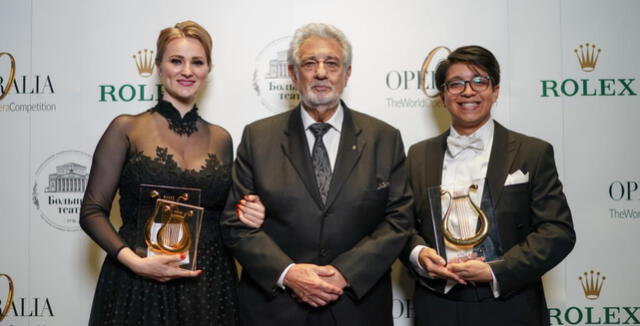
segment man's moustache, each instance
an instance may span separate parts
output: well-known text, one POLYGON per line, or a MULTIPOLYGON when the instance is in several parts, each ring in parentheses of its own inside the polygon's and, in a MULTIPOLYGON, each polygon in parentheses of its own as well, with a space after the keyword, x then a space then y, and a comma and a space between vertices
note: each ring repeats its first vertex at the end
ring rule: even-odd
POLYGON ((316 87, 326 87, 330 89, 331 90, 333 90, 333 87, 331 85, 325 84, 311 84, 310 86, 311 88, 316 87))

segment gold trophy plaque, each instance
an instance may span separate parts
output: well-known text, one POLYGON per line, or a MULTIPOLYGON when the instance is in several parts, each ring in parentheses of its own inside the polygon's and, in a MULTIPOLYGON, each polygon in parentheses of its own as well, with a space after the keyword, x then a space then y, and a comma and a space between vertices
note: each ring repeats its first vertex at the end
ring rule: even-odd
POLYGON ((184 257, 180 264, 181 269, 196 270, 197 251, 204 210, 200 205, 200 190, 196 188, 190 188, 154 185, 142 184, 140 190, 140 198, 138 210, 138 220, 145 224, 138 226, 142 231, 136 246, 136 253, 143 257, 155 255, 180 255, 184 257))
POLYGON ((174 255, 181 254, 185 255, 184 259, 181 263, 181 267, 190 270, 195 270, 196 264, 198 242, 204 208, 163 199, 157 199, 154 211, 148 219, 145 226, 145 241, 150 254, 157 254, 174 255))

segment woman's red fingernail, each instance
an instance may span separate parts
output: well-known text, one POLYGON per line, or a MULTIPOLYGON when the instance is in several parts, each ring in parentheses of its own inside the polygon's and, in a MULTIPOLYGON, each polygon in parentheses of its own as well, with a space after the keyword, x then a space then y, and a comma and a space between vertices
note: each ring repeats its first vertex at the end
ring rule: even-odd
POLYGON ((180 259, 184 260, 186 257, 186 253, 185 255, 184 253, 180 255, 180 259))

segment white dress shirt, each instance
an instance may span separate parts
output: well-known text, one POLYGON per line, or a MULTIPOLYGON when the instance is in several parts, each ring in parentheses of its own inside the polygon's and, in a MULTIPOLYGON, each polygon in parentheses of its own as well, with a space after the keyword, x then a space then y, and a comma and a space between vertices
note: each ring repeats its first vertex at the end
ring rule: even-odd
MULTIPOLYGON (((494 121, 491 119, 472 134, 468 136, 461 135, 451 126, 449 137, 460 138, 477 138, 481 140, 484 147, 480 150, 473 148, 465 148, 454 156, 448 148, 445 154, 442 173, 442 183, 443 187, 454 185, 468 185, 472 183, 477 183, 478 190, 469 194, 474 203, 481 203, 482 196, 484 189, 484 180, 486 177, 493 140, 494 130, 494 121)), ((419 262, 419 253, 426 246, 416 246, 412 251, 410 255, 410 260, 420 275, 427 277, 429 276, 419 262)), ((454 258, 467 256, 471 254, 472 250, 457 250, 447 246, 446 249, 446 254, 450 261, 454 258)), ((494 275, 491 285, 493 292, 495 298, 499 297, 498 285, 494 275)), ((444 291, 446 293, 457 283, 449 279, 444 291)), ((470 228, 475 230, 475 225, 471 225, 470 228)))
MULTIPOLYGON (((334 113, 326 123, 330 124, 331 128, 326 132, 322 139, 329 157, 331 169, 333 171, 339 147, 341 130, 344 117, 344 112, 340 102, 334 113)), ((313 146, 315 141, 315 137, 309 127, 313 124, 318 122, 305 110, 303 105, 301 102, 301 117, 306 136, 307 141, 309 148, 309 153, 313 153, 313 146)), ((277 282, 278 286, 284 289, 284 279, 288 271, 295 264, 289 264, 281 274, 277 282)))

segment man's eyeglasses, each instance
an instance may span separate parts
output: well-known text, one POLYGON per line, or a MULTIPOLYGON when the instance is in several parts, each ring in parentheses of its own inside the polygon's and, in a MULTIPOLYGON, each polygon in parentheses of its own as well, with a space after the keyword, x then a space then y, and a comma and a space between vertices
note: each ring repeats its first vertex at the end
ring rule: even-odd
POLYGON ((322 60, 317 59, 313 58, 308 58, 310 59, 305 59, 301 62, 300 66, 302 70, 311 72, 315 71, 319 68, 322 63, 324 69, 330 72, 334 72, 339 71, 342 66, 342 64, 340 60, 333 58, 329 58, 322 60))
POLYGON ((443 84, 449 94, 456 95, 461 93, 465 90, 467 82, 473 91, 480 92, 486 90, 491 84, 492 78, 488 76, 477 76, 469 80, 452 80, 448 81, 443 84))

